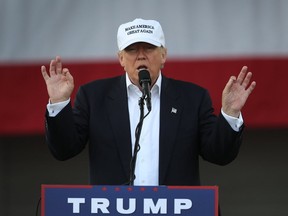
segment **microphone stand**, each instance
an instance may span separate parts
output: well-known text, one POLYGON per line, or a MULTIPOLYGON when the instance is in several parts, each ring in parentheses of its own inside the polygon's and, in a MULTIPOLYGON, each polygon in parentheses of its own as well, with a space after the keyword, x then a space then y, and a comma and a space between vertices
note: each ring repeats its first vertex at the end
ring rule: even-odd
POLYGON ((140 108, 140 119, 135 131, 135 142, 133 155, 131 159, 130 166, 130 174, 129 185, 133 186, 134 185, 134 181, 136 177, 135 174, 135 169, 136 165, 137 155, 140 149, 140 145, 139 143, 142 127, 144 119, 150 112, 150 110, 144 117, 144 105, 145 95, 143 94, 140 98, 138 103, 140 108))

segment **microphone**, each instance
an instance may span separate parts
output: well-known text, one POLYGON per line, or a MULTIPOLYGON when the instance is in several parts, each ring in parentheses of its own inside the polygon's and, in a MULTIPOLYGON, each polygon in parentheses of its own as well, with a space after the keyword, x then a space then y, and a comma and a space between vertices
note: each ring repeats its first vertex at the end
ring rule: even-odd
POLYGON ((143 94, 144 97, 146 101, 146 105, 149 112, 151 111, 151 94, 150 90, 151 82, 150 73, 145 69, 140 69, 138 75, 139 79, 139 83, 142 88, 143 94))

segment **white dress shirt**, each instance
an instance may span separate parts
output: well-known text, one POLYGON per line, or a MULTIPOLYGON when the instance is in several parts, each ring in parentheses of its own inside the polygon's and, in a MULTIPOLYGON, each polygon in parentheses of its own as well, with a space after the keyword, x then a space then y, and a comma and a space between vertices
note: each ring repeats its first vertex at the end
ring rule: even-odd
MULTIPOLYGON (((158 185, 159 165, 159 150, 160 108, 160 95, 162 76, 160 74, 156 82, 153 86, 151 90, 151 101, 152 107, 151 111, 148 116, 144 119, 141 133, 139 141, 140 149, 137 155, 137 158, 135 170, 135 177, 134 185, 158 185)), ((132 152, 134 152, 135 138, 135 130, 140 118, 140 109, 138 103, 139 99, 142 95, 142 93, 136 85, 132 84, 127 74, 126 73, 126 78, 129 112, 131 133, 132 147, 132 152)), ((146 105, 144 105, 144 116, 148 111, 146 105)))

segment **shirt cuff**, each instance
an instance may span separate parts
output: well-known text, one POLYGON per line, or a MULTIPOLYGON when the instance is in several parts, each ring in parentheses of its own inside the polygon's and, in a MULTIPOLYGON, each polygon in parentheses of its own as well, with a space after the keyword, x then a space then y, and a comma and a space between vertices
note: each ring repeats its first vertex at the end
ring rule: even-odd
POLYGON ((230 116, 224 113, 224 112, 221 108, 221 112, 222 114, 229 124, 234 131, 239 132, 241 126, 243 125, 244 121, 242 117, 242 116, 241 112, 238 118, 230 116))
POLYGON ((69 105, 70 99, 70 97, 68 100, 61 102, 51 104, 50 101, 50 99, 47 105, 47 109, 48 111, 49 117, 55 117, 68 103, 69 105))

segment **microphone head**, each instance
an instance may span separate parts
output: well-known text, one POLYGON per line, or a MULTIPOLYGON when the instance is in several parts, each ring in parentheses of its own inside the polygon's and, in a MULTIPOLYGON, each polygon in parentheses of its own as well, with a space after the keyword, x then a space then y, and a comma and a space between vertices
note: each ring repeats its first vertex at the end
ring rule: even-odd
POLYGON ((151 79, 149 71, 145 69, 140 69, 138 74, 139 80, 139 85, 140 83, 141 87, 144 82, 149 83, 150 86, 151 84, 151 79))

